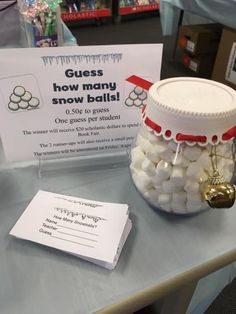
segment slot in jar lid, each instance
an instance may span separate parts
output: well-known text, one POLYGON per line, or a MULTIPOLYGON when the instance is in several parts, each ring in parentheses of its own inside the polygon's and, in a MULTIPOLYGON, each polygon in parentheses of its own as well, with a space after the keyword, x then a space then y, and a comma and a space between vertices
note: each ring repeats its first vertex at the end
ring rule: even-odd
POLYGON ((227 141, 236 135, 236 91, 226 85, 213 81, 205 79, 190 77, 181 77, 162 80, 152 85, 149 90, 147 104, 144 111, 143 118, 144 123, 153 130, 158 135, 162 135, 167 139, 172 139, 177 142, 186 141, 189 145, 199 143, 200 145, 215 144, 227 141))

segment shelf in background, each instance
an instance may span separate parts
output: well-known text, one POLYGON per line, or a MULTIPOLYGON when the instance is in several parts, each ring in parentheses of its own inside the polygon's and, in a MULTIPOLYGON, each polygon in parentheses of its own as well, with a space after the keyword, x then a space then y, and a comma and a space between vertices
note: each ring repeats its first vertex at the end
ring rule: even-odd
POLYGON ((152 11, 159 10, 160 6, 160 4, 156 3, 155 4, 139 5, 132 6, 122 7, 119 8, 119 13, 120 15, 124 15, 138 13, 152 11))
POLYGON ((72 21, 81 20, 98 18, 111 16, 111 9, 107 8, 105 8, 103 9, 87 10, 85 11, 69 13, 67 12, 63 12, 61 13, 61 17, 63 21, 72 21))

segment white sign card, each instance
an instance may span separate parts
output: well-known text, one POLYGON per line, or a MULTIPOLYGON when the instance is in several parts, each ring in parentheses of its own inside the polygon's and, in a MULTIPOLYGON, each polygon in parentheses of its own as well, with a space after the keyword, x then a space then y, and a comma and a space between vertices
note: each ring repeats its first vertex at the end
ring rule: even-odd
POLYGON ((141 109, 145 103, 147 92, 143 89, 127 81, 128 76, 137 75, 153 83, 160 79, 160 75, 162 52, 162 44, 147 44, 143 45, 126 45, 46 48, 42 49, 31 48, 21 49, 5 49, 0 52, 0 133, 7 161, 56 158, 86 154, 127 149, 132 143, 140 125, 141 119, 141 109))
POLYGON ((35 196, 10 232, 13 236, 38 243, 64 251, 82 258, 109 269, 113 269, 117 262, 123 246, 131 229, 132 224, 129 218, 128 205, 124 204, 100 202, 48 192, 40 190, 35 196))

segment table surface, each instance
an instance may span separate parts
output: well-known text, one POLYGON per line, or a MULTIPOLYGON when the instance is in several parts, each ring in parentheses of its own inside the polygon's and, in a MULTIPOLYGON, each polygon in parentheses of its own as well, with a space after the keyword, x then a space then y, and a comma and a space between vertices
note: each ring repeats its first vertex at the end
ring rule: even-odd
POLYGON ((227 264, 236 259, 236 206, 226 210, 210 210, 194 216, 182 217, 166 214, 156 211, 148 206, 138 193, 131 182, 127 165, 120 163, 111 164, 104 158, 101 164, 79 169, 62 166, 58 170, 43 172, 41 178, 38 174, 38 167, 29 162, 9 164, 2 163, 0 169, 0 180, 1 184, 0 197, 0 270, 1 275, 0 294, 1 314, 35 314, 44 312, 52 314, 56 313, 79 314, 92 313, 106 307, 106 313, 125 313, 126 304, 131 300, 132 305, 144 294, 157 298, 159 293, 167 288, 179 283, 186 283, 191 276, 202 276, 227 264), (101 201, 129 203, 133 227, 115 269, 110 271, 55 249, 11 237, 9 232, 23 212, 27 205, 39 189, 79 197, 101 201), (115 307, 108 307, 115 303, 115 307))
MULTIPOLYGON (((195 16, 191 18, 196 22, 194 23, 206 23, 210 21, 216 22, 229 27, 236 29, 236 20, 235 16, 236 8, 236 0, 206 0, 208 1, 202 0, 160 0, 160 14, 162 26, 163 34, 166 35, 171 35, 177 31, 178 18, 179 14, 179 9, 181 9, 209 20, 202 20, 198 21, 195 16)), ((193 24, 190 20, 188 24, 193 24)))

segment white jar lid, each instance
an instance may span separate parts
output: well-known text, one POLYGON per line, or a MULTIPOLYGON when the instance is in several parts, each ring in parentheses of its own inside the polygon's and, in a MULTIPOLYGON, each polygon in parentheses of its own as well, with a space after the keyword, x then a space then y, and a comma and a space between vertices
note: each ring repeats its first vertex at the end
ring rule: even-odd
POLYGON ((154 130, 157 135, 162 135, 167 139, 172 139, 177 142, 186 141, 190 144, 194 144, 197 142, 201 145, 205 145, 209 143, 214 144, 227 141, 236 135, 236 91, 226 85, 213 81, 205 79, 190 77, 181 77, 162 80, 154 84, 150 87, 146 106, 144 112, 143 119, 145 124, 154 130))

